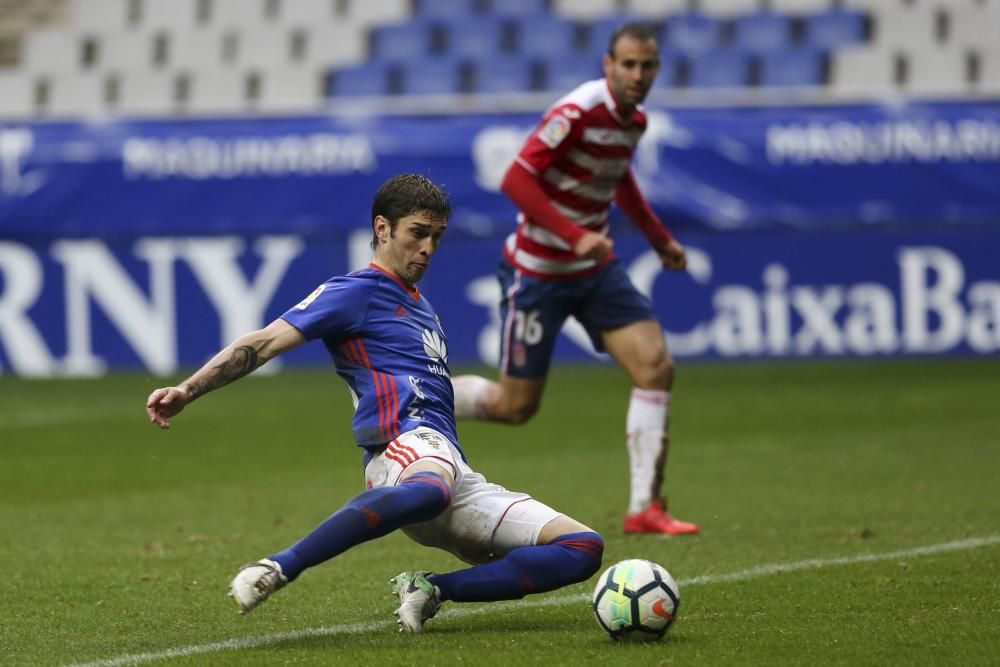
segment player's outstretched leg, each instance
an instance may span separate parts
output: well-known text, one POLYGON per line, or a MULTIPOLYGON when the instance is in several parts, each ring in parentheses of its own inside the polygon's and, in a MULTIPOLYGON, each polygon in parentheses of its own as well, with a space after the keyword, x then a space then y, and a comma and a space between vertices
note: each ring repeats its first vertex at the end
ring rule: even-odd
POLYGON ((394 592, 399 596, 400 606, 397 612, 401 631, 421 632, 426 621, 433 616, 444 601, 475 602, 521 599, 528 594, 548 592, 589 578, 600 569, 604 546, 603 539, 596 533, 587 531, 562 535, 546 544, 517 548, 495 561, 445 574, 431 574, 420 572, 403 573, 392 580, 394 592))
POLYGON ((374 488, 357 495, 342 508, 294 545, 266 559, 244 566, 230 584, 230 594, 236 601, 242 613, 248 613, 272 594, 296 578, 306 569, 330 559, 360 543, 380 537, 405 526, 430 520, 445 510, 451 503, 451 485, 439 475, 425 471, 409 475, 396 486, 374 488))

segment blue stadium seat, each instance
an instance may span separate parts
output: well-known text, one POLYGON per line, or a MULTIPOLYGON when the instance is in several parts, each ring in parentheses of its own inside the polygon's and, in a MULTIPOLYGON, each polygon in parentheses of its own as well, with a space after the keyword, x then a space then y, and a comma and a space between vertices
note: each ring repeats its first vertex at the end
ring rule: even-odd
POLYGON ((746 86, 748 82, 749 66, 749 58, 744 52, 735 50, 717 50, 694 57, 689 60, 689 67, 688 86, 699 88, 738 87, 746 86))
POLYGON ((335 70, 331 72, 329 79, 329 89, 331 96, 336 97, 385 95, 388 91, 389 66, 380 62, 370 62, 359 65, 335 70))
POLYGON ((720 21, 707 15, 695 12, 690 12, 672 16, 665 25, 662 46, 671 51, 690 56, 702 54, 716 48, 720 42, 722 25, 720 21))
POLYGON ((370 58, 387 62, 402 61, 417 58, 422 58, 429 53, 432 37, 432 25, 423 21, 414 21, 406 23, 386 25, 375 27, 372 32, 372 46, 370 58))
POLYGON ((418 0, 415 4, 416 17, 429 20, 446 20, 476 15, 478 11, 476 0, 418 0))
POLYGON ((539 56, 543 57, 556 56, 573 57, 576 52, 576 25, 571 22, 553 18, 537 20, 527 19, 518 22, 518 53, 527 56, 539 56))
POLYGON ((774 51, 762 56, 760 62, 760 82, 762 86, 769 87, 804 86, 816 86, 824 84, 824 65, 825 57, 822 52, 808 48, 796 48, 783 51, 774 51))
POLYGON ((483 57, 500 52, 503 46, 504 22, 498 19, 492 18, 474 18, 476 19, 454 20, 443 24, 447 32, 447 52, 454 57, 483 57))
POLYGON ((842 46, 864 42, 867 38, 867 19, 864 13, 847 9, 834 9, 829 11, 809 16, 805 20, 804 43, 814 48, 826 50, 833 50, 842 46))
POLYGON ((545 18, 549 16, 548 5, 547 0, 491 0, 490 5, 490 10, 492 14, 498 17, 512 19, 516 19, 545 18))
POLYGON ((494 57, 477 60, 472 63, 474 75, 473 92, 484 93, 527 92, 534 89, 535 62, 531 59, 514 56, 508 57, 494 57))
POLYGON ((772 51, 785 50, 790 43, 791 35, 791 19, 786 15, 771 11, 759 11, 736 18, 733 24, 733 34, 732 45, 736 48, 756 53, 766 53, 772 51))
POLYGON ((426 58, 408 61, 400 64, 401 82, 400 93, 408 95, 447 94, 454 94, 460 92, 460 68, 456 61, 446 57, 426 58))
POLYGON ((552 57, 545 62, 545 80, 544 89, 552 92, 567 93, 586 81, 602 78, 604 74, 599 61, 588 57, 574 58, 552 57))
POLYGON ((636 22, 648 22, 637 16, 625 14, 614 14, 593 21, 589 24, 587 43, 587 52, 599 58, 606 52, 611 37, 618 28, 627 23, 636 22))

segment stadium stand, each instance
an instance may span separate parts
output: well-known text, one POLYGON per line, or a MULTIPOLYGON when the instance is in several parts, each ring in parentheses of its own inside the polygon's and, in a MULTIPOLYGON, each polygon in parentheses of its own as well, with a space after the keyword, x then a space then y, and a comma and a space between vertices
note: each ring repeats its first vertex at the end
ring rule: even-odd
POLYGON ((0 114, 7 118, 113 113, 137 114, 274 112, 316 112, 343 99, 390 95, 416 100, 433 95, 510 96, 569 89, 584 78, 600 75, 599 64, 613 30, 627 20, 648 20, 660 33, 664 61, 657 94, 714 95, 722 89, 731 97, 772 89, 776 95, 794 89, 819 101, 896 94, 924 97, 995 95, 1000 86, 1000 0, 379 0, 35 0, 0 0, 0 114))

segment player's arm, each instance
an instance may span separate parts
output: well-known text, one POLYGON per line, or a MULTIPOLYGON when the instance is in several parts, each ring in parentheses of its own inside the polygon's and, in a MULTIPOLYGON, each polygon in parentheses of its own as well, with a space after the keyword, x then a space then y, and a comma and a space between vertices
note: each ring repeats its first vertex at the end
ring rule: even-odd
POLYGON ((570 245, 575 255, 600 261, 612 250, 612 241, 604 235, 582 228, 558 212, 550 202, 540 184, 536 175, 518 161, 515 161, 508 170, 501 185, 502 190, 529 219, 563 239, 570 245))
POLYGON ((178 386, 159 388, 152 392, 147 400, 146 411, 151 422, 163 429, 170 428, 169 419, 182 411, 185 406, 204 394, 228 384, 249 374, 273 358, 305 342, 306 338, 300 331, 282 319, 277 319, 262 329, 244 334, 218 353, 200 369, 178 386))
POLYGON ((680 271, 686 269, 686 254, 683 247, 675 240, 659 218, 651 208, 640 190, 630 168, 616 189, 615 199, 616 203, 634 225, 645 235, 651 246, 659 255, 664 268, 680 271))

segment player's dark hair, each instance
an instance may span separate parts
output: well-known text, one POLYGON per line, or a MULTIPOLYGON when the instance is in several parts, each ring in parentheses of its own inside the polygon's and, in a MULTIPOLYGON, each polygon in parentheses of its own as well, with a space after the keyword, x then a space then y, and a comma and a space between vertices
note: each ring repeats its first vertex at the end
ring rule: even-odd
POLYGON ((372 249, 376 248, 379 240, 374 232, 374 220, 380 215, 389 221, 390 229, 394 231, 399 220, 404 217, 420 213, 436 221, 448 221, 451 215, 451 210, 447 195, 440 187, 424 176, 416 174, 402 174, 389 179, 382 184, 376 194, 372 206, 371 221, 373 229, 372 249))
POLYGON ((653 27, 647 24, 639 22, 634 22, 623 25, 616 30, 611 37, 608 44, 608 54, 611 58, 615 58, 614 48, 620 38, 624 36, 628 36, 640 41, 645 41, 650 40, 658 43, 657 33, 653 27))

